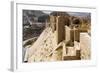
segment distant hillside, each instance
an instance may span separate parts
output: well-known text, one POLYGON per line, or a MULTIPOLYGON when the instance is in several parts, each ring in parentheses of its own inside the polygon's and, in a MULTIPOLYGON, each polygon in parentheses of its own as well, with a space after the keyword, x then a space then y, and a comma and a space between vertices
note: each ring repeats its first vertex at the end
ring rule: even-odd
POLYGON ((23 40, 24 40, 34 37, 38 37, 41 33, 43 31, 44 27, 45 24, 41 23, 38 24, 39 21, 38 21, 40 17, 40 21, 43 21, 44 22, 46 18, 47 20, 48 15, 42 12, 43 11, 33 10, 23 10, 23 40), (40 26, 42 27, 39 27, 40 26))
POLYGON ((39 17, 38 18, 38 22, 45 22, 45 21, 50 19, 49 15, 45 14, 46 15, 43 15, 39 17))
POLYGON ((38 17, 45 14, 46 13, 41 12, 43 11, 35 10, 23 10, 23 14, 24 16, 28 15, 29 16, 33 16, 38 17))
POLYGON ((47 15, 41 11, 38 11, 38 10, 23 10, 23 24, 29 24, 30 22, 33 22, 35 16, 37 18, 43 16, 43 15, 47 15), (29 21, 31 21, 29 22, 29 21))

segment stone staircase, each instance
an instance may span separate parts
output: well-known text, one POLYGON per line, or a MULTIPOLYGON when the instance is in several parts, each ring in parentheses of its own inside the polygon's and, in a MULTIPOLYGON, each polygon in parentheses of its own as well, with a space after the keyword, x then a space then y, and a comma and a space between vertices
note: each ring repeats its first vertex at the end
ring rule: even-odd
POLYGON ((63 51, 62 60, 80 60, 81 59, 80 56, 81 56, 80 51, 80 47, 79 43, 75 41, 74 44, 73 48, 72 46, 66 46, 64 42, 63 45, 63 51))

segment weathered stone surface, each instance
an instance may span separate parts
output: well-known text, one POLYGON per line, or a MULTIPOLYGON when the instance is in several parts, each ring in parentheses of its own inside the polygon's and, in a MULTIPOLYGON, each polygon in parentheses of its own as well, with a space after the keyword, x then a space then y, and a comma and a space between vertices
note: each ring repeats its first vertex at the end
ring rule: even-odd
POLYGON ((57 19, 56 28, 57 28, 56 32, 57 30, 57 44, 58 44, 64 40, 65 40, 65 24, 64 20, 65 22, 64 17, 60 16, 62 17, 58 16, 57 19))
POLYGON ((56 16, 50 16, 50 23, 53 33, 56 29, 56 16))
POLYGON ((89 35, 87 34, 89 33, 80 33, 80 41, 81 53, 81 59, 90 59, 91 57, 90 58, 91 54, 91 40, 89 35))

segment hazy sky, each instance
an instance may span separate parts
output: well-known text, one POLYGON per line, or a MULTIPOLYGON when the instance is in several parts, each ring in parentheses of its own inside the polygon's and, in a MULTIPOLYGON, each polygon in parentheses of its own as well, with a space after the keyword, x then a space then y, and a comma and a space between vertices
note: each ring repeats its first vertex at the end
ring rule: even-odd
POLYGON ((49 14, 53 11, 43 11, 44 13, 49 14))
MULTIPOLYGON (((82 16, 88 16, 90 13, 78 12, 67 12, 71 15, 82 16)), ((43 11, 44 13, 49 14, 54 11, 43 11)))

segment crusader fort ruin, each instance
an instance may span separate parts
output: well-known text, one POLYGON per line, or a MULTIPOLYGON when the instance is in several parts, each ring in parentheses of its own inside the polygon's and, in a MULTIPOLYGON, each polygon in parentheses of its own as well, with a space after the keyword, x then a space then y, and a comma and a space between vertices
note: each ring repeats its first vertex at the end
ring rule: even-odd
POLYGON ((35 37, 23 42, 23 46, 24 48, 22 49, 26 49, 23 59, 24 62, 34 62, 51 61, 59 61, 76 60, 86 60, 91 58, 91 54, 90 52, 91 46, 90 42, 91 42, 90 38, 91 38, 90 30, 91 25, 90 21, 86 22, 83 21, 85 20, 79 17, 72 16, 65 12, 55 12, 54 14, 50 14, 49 17, 50 18, 45 21, 45 27, 43 31, 41 33, 38 38, 35 37), (26 44, 28 43, 30 42, 30 44, 26 44))

